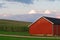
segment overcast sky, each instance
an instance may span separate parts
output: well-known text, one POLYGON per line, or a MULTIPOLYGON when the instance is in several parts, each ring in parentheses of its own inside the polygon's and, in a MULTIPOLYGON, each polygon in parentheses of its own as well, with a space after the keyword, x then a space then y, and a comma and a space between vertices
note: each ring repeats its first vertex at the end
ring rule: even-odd
POLYGON ((37 13, 46 14, 51 14, 52 11, 52 14, 56 15, 58 15, 59 18, 60 14, 60 0, 0 0, 0 15, 5 15, 3 16, 12 15, 25 14, 33 14, 37 13), (56 14, 54 14, 54 13, 55 13, 56 14))

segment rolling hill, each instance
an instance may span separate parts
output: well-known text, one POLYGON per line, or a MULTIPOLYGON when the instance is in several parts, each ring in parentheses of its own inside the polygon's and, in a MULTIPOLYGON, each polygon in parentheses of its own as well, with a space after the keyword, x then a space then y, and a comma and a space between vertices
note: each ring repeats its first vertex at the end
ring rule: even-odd
POLYGON ((28 25, 32 22, 28 22, 20 21, 10 20, 0 19, 0 31, 22 31, 27 30, 28 25))
POLYGON ((22 27, 23 26, 28 26, 31 22, 19 21, 12 20, 0 19, 0 27, 2 25, 7 26, 5 25, 9 26, 13 25, 14 26, 18 26, 22 27))

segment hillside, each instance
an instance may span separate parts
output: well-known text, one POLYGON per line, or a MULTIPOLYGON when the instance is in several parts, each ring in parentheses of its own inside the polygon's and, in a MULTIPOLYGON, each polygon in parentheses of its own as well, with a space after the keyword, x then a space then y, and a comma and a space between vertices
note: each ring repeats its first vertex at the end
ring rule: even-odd
POLYGON ((24 26, 28 26, 31 22, 27 22, 21 21, 9 20, 0 19, 0 26, 3 26, 1 25, 6 26, 6 25, 9 26, 13 26, 11 25, 16 26, 20 26, 20 27, 24 26))
POLYGON ((22 31, 23 29, 23 31, 27 29, 26 27, 28 27, 28 26, 31 22, 18 21, 12 20, 8 20, 0 19, 0 31, 22 31))

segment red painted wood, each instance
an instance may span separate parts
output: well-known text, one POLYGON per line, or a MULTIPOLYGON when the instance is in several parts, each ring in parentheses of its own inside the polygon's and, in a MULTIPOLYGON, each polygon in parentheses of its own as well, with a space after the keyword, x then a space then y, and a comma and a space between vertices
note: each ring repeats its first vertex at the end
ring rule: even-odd
POLYGON ((60 24, 58 27, 58 35, 60 35, 60 24))
POLYGON ((60 25, 54 25, 54 35, 60 35, 60 25))
POLYGON ((53 30, 54 33, 52 34, 57 35, 57 26, 59 25, 54 25, 53 30))
POLYGON ((52 34, 53 33, 52 28, 52 23, 51 23, 45 19, 44 18, 40 18, 40 19, 30 26, 29 30, 30 34, 52 34))

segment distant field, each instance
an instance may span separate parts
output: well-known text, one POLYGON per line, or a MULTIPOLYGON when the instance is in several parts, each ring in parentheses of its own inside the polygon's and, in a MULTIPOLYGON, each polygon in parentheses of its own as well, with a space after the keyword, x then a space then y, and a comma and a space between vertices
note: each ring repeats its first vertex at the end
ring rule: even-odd
POLYGON ((31 22, 20 21, 10 20, 6 20, 0 19, 0 26, 6 26, 10 27, 12 26, 23 27, 21 26, 25 27, 23 26, 28 26, 31 22))
POLYGON ((19 37, 21 38, 15 37, 6 37, 0 36, 0 40, 60 40, 60 39, 56 39, 50 38, 25 38, 19 37))
POLYGON ((18 21, 10 20, 6 20, 0 19, 0 31, 10 31, 14 32, 27 31, 28 29, 28 25, 32 23, 30 22, 18 21))

